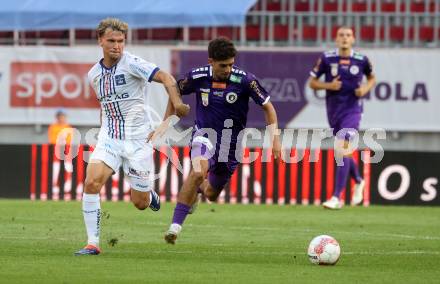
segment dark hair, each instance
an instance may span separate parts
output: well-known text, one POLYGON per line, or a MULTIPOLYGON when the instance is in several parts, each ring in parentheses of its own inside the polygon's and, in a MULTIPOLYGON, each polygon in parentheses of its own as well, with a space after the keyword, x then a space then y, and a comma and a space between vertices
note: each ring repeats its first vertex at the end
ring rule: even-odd
POLYGON ((226 60, 235 57, 237 52, 232 41, 225 37, 220 37, 210 41, 208 48, 208 52, 209 58, 211 58, 216 61, 226 60))
POLYGON ((342 29, 345 30, 351 30, 353 34, 354 37, 355 35, 355 33, 353 28, 349 26, 345 25, 341 26, 339 26, 337 30, 338 31, 342 29))

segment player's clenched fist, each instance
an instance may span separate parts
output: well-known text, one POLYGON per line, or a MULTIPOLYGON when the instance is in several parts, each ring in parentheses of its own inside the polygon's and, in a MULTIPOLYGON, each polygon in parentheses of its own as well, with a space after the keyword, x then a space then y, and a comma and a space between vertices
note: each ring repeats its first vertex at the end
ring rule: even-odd
POLYGON ((175 108, 176 115, 180 117, 187 116, 189 114, 190 110, 190 106, 188 104, 180 103, 176 105, 175 108))
POLYGON ((361 86, 355 90, 355 95, 358 97, 363 97, 364 95, 368 93, 368 89, 364 86, 361 86))
POLYGON ((334 78, 332 82, 331 82, 329 86, 331 88, 329 88, 330 90, 337 91, 341 89, 342 83, 340 80, 340 76, 338 76, 334 78))

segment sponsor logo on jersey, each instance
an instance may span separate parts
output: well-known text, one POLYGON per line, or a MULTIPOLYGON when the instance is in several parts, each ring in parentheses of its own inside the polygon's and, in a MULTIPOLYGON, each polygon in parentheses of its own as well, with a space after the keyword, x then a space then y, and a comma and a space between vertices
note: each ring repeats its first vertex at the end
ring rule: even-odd
POLYGON ((226 83, 224 82, 213 82, 212 84, 212 88, 219 89, 226 89, 226 83))
POLYGON ((331 63, 330 65, 331 69, 330 72, 331 70, 331 75, 335 77, 338 75, 338 63, 331 63))
POLYGON ((132 64, 130 64, 130 68, 131 67, 135 69, 142 74, 147 78, 149 78, 151 74, 150 72, 144 69, 139 66, 132 64))
POLYGON ((364 59, 364 56, 359 54, 354 54, 354 56, 353 56, 355 59, 362 60, 364 59))
POLYGON ((109 102, 122 100, 126 99, 130 97, 128 93, 124 93, 122 94, 116 94, 104 96, 100 98, 99 99, 100 102, 109 102))
POLYGON ((262 92, 257 81, 255 80, 254 80, 250 83, 250 87, 261 99, 265 100, 265 97, 262 92))
POLYGON ((203 106, 206 106, 204 107, 208 106, 209 102, 209 93, 206 93, 202 92, 201 95, 202 102, 203 106))
POLYGON ((115 75, 115 79, 117 87, 118 86, 127 84, 126 83, 126 82, 124 74, 117 74, 119 75, 115 75))
POLYGON ((233 74, 231 74, 230 79, 231 82, 237 83, 241 83, 242 78, 233 74))
POLYGON ((222 91, 214 91, 213 94, 214 96, 223 97, 223 93, 225 92, 222 91))
POLYGON ((350 60, 348 59, 340 59, 339 62, 339 64, 344 65, 350 65, 350 60))
POLYGON ((226 101, 231 104, 235 102, 236 102, 238 97, 236 93, 232 92, 229 92, 226 96, 226 101))
POLYGON ((145 171, 137 170, 133 168, 129 167, 128 175, 136 177, 145 179, 149 178, 149 171, 145 171))
POLYGON ((349 70, 352 75, 357 75, 359 72, 359 67, 356 65, 352 65, 349 70))

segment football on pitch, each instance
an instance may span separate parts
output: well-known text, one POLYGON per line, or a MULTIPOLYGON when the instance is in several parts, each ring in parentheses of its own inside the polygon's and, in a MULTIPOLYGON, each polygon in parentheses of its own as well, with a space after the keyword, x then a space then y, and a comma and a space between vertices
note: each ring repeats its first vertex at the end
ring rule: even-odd
POLYGON ((328 265, 332 265, 336 264, 339 259, 340 255, 340 247, 338 242, 333 237, 326 235, 321 235, 312 239, 309 245, 308 250, 308 255, 309 259, 313 264, 328 265))

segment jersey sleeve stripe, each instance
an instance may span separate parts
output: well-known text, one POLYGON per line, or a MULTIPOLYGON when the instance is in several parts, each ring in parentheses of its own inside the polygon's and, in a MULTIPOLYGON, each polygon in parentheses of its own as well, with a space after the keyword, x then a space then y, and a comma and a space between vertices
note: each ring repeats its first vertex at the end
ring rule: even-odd
POLYGON ((153 80, 154 76, 160 69, 161 68, 157 67, 151 72, 149 79, 148 77, 148 82, 151 82, 153 80))
POLYGON ((263 105, 267 104, 269 102, 270 98, 270 96, 268 96, 262 104, 263 105))

